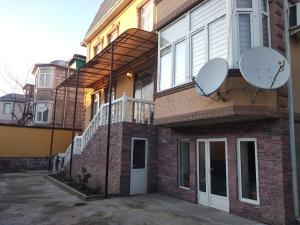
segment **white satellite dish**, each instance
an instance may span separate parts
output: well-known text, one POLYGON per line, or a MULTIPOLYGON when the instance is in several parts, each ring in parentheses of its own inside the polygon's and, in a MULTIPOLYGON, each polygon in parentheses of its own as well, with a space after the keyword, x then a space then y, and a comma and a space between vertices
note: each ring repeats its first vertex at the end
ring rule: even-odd
POLYGON ((218 90, 225 80, 228 74, 228 64, 226 60, 222 58, 216 58, 207 62, 200 70, 197 76, 194 81, 196 85, 196 89, 199 94, 203 96, 208 96, 217 90, 218 90))
POLYGON ((257 88, 270 90, 278 88, 284 85, 288 81, 290 74, 290 67, 287 61, 281 54, 274 50, 270 48, 262 47, 257 47, 246 50, 240 59, 239 66, 242 74, 246 81, 252 85, 257 88))

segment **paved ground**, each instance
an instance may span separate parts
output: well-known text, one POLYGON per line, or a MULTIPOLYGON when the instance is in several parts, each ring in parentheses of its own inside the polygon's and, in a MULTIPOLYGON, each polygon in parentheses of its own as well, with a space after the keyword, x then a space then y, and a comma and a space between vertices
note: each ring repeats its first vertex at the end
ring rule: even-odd
POLYGON ((121 198, 114 198, 89 202, 83 202, 78 198, 64 191, 46 179, 40 173, 12 173, 0 174, 0 224, 3 225, 108 225, 209 225, 253 225, 257 223, 217 210, 216 210, 157 194, 141 196, 121 198))

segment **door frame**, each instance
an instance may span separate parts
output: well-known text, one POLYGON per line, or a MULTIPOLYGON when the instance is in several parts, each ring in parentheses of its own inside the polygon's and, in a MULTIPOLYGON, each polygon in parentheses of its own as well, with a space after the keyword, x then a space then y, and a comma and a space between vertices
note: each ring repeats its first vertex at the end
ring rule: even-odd
POLYGON ((133 137, 131 139, 131 152, 130 169, 130 195, 133 195, 131 187, 132 187, 132 171, 133 155, 134 141, 137 140, 144 140, 145 142, 145 190, 146 188, 145 193, 147 193, 148 189, 148 140, 147 138, 133 137))
POLYGON ((205 205, 209 207, 214 207, 212 206, 211 205, 210 196, 218 196, 216 195, 211 194, 211 183, 210 162, 210 143, 213 142, 225 142, 225 155, 226 175, 226 187, 228 207, 221 208, 217 208, 228 212, 229 212, 229 190, 228 169, 228 143, 227 138, 210 138, 202 139, 204 138, 200 138, 196 140, 196 165, 197 173, 196 171, 197 177, 197 200, 198 204, 202 204, 204 203, 200 203, 199 179, 199 142, 204 142, 205 144, 205 157, 206 177, 206 186, 207 200, 207 204, 204 204, 205 205))

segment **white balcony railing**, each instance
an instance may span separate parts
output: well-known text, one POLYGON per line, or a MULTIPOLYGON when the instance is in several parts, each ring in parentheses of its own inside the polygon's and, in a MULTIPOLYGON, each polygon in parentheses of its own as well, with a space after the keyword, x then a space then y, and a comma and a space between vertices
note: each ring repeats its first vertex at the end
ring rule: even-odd
MULTIPOLYGON (((111 123, 128 122, 148 124, 151 124, 154 111, 154 103, 151 101, 142 100, 134 98, 128 97, 125 94, 120 98, 112 101, 111 118, 111 123)), ((80 155, 83 150, 90 140, 94 135, 98 127, 108 124, 108 120, 109 104, 105 103, 106 104, 102 104, 98 111, 82 135, 74 137, 74 154, 80 155)), ((69 162, 71 153, 71 144, 67 150, 62 156, 65 163, 69 162)))

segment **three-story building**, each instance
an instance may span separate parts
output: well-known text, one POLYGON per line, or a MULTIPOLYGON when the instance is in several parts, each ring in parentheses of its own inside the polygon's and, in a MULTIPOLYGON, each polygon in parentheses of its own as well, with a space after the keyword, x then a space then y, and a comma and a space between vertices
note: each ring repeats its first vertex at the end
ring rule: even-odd
MULTIPOLYGON (((289 137, 288 91, 286 85, 278 89, 266 91, 256 89, 243 78, 239 66, 240 57, 247 50, 254 47, 269 47, 285 55, 283 8, 283 1, 251 0, 163 0, 149 1, 105 0, 101 5, 82 43, 87 49, 88 60, 87 64, 59 85, 85 88, 85 130, 81 136, 77 136, 64 155, 67 169, 71 160, 73 177, 83 166, 92 174, 90 186, 103 190, 107 184, 109 194, 120 195, 129 195, 158 192, 270 224, 292 224, 295 219, 293 199, 291 155, 289 137), (227 79, 217 91, 208 97, 198 95, 193 80, 206 62, 216 58, 223 58, 228 62, 229 70, 227 79), (107 137, 109 117, 109 86, 112 90, 111 135, 107 145, 107 137), (105 182, 108 168, 108 184, 105 182), (109 164, 107 169, 106 158, 109 164)), ((296 39, 292 39, 294 61, 298 55, 298 45, 296 39)), ((297 83, 298 64, 294 62, 292 68, 293 78, 297 83)), ((298 117, 296 98, 295 103, 296 121, 298 117)), ((215 74, 210 74, 213 83, 215 74)), ((294 94, 299 93, 294 88, 294 94)))

